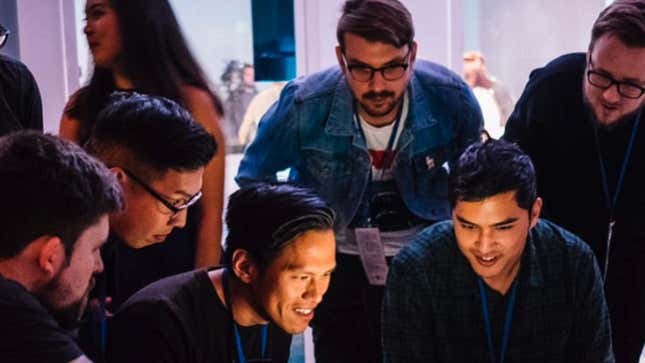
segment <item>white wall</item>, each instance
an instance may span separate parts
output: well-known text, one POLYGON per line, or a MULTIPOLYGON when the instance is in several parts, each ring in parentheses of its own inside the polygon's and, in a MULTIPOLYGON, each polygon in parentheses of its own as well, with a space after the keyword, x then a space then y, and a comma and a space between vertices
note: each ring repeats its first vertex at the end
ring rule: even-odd
POLYGON ((72 92, 78 88, 78 82, 79 70, 76 53, 76 46, 74 4, 73 0, 19 0, 17 4, 18 25, 20 39, 19 46, 21 59, 28 67, 34 75, 39 87, 43 104, 43 122, 45 131, 57 133, 60 119, 65 103, 72 92))
MULTIPOLYGON (((401 0, 412 14, 419 46, 418 57, 446 65, 454 71, 461 72, 461 57, 466 48, 478 47, 487 57, 490 71, 507 84, 515 96, 519 96, 527 80, 530 71, 559 55, 575 51, 582 51, 586 48, 592 23, 608 0, 574 0, 564 1, 542 0, 401 0)), ((299 75, 314 72, 336 64, 333 48, 336 44, 335 31, 343 0, 296 0, 296 39, 299 75)))

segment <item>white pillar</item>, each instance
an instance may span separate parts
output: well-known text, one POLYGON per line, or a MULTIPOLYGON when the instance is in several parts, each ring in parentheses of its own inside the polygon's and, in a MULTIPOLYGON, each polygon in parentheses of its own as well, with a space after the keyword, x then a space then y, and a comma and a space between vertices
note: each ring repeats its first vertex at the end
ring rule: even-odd
POLYGON ((77 58, 74 9, 74 0, 19 0, 17 4, 17 11, 20 43, 19 47, 22 62, 26 64, 33 74, 38 84, 43 104, 43 125, 46 132, 57 133, 60 119, 66 102, 71 93, 79 87, 79 68, 77 58))

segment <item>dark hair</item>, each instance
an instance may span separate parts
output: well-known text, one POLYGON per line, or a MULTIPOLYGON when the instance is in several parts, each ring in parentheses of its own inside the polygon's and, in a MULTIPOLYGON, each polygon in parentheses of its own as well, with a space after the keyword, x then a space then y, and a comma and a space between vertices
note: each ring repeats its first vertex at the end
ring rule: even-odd
POLYGON ((523 209, 530 210, 537 198, 535 170, 529 156, 522 151, 518 146, 501 140, 490 139, 482 143, 475 143, 467 148, 452 168, 449 183, 449 196, 450 204, 454 207, 457 201, 480 201, 503 192, 516 191, 515 198, 519 207, 523 209))
POLYGON ((123 209, 123 196, 121 188, 113 174, 100 161, 89 155, 78 146, 51 135, 44 135, 35 131, 20 131, 0 138, 0 189, 4 194, 0 217, 0 259, 12 258, 20 253, 30 242, 42 236, 57 236, 61 238, 67 257, 71 256, 77 239, 86 229, 96 223, 104 215, 123 209))
POLYGON ((603 10, 593 24, 589 49, 591 51, 597 40, 603 36, 609 34, 617 37, 626 45, 630 47, 645 47, 645 1, 641 0, 617 0, 603 10))
POLYGON ((137 164, 134 169, 146 168, 158 173, 162 173, 170 169, 179 170, 195 170, 206 165, 216 152, 216 143, 212 135, 206 132, 203 127, 193 120, 189 112, 175 102, 162 97, 140 94, 133 92, 115 92, 111 97, 107 106, 99 114, 86 148, 110 166, 120 166, 125 167, 129 164, 137 164))
POLYGON ((411 15, 402 3, 397 0, 347 0, 344 5, 337 27, 337 39, 343 52, 345 48, 344 37, 345 33, 352 33, 372 42, 379 41, 400 48, 413 42, 415 33, 411 15))
MULTIPOLYGON (((210 89, 203 71, 189 49, 172 9, 167 0, 109 0, 117 16, 121 37, 121 47, 120 60, 125 74, 133 83, 136 91, 162 96, 181 103, 185 106, 185 100, 182 96, 181 85, 189 85, 208 92, 218 113, 223 114, 223 107, 221 101, 210 89)), ((115 88, 112 69, 96 67, 89 83, 73 96, 69 106, 65 111, 67 115, 80 121, 81 125, 81 143, 86 140, 98 113, 105 105, 109 95, 115 88)))
POLYGON ((230 196, 227 211, 226 220, 228 231, 224 253, 224 265, 231 267, 233 252, 238 249, 243 249, 249 252, 260 266, 268 266, 272 260, 278 256, 281 250, 307 231, 332 229, 335 217, 334 211, 311 190, 284 183, 255 183, 240 189, 230 196))

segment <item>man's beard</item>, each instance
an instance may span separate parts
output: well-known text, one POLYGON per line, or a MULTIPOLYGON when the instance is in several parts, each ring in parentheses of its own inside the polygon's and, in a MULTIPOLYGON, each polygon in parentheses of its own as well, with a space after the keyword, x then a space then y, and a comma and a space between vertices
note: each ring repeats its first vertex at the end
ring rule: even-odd
POLYGON ((584 92, 583 88, 583 103, 585 108, 588 115, 592 121, 593 125, 599 128, 611 131, 619 127, 630 123, 634 121, 636 116, 639 112, 645 108, 645 102, 643 103, 633 111, 620 117, 620 118, 615 121, 611 123, 601 123, 598 119, 596 115, 592 104, 584 92))
POLYGON ((385 110, 377 112, 373 111, 369 106, 369 104, 358 101, 362 108, 364 112, 368 115, 372 117, 382 117, 388 114, 398 106, 401 102, 403 94, 397 98, 395 98, 395 93, 391 91, 386 91, 378 92, 370 91, 362 95, 361 100, 371 100, 376 98, 391 99, 388 103, 388 105, 385 110))
POLYGON ((61 301, 70 290, 61 285, 60 272, 55 278, 34 294, 40 302, 57 321, 62 328, 68 330, 72 330, 77 328, 88 301, 89 294, 93 286, 91 282, 81 298, 64 306, 56 306, 55 301, 61 301))

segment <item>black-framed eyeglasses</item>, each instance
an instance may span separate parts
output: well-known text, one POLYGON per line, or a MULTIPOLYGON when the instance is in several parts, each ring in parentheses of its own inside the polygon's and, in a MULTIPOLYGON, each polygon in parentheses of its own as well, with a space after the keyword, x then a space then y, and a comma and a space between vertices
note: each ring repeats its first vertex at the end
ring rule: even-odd
POLYGON ((124 173, 130 178, 140 185, 151 195, 165 206, 174 215, 191 206, 197 202, 202 196, 202 192, 200 191, 186 199, 180 199, 174 202, 175 203, 170 202, 164 197, 150 186, 144 182, 130 171, 123 169, 124 173))
POLYGON ((0 25, 0 48, 3 48, 7 41, 9 36, 11 33, 9 30, 0 25))
MULTIPOLYGON (((598 88, 605 90, 616 84, 618 93, 625 98, 634 99, 640 98, 645 92, 645 87, 640 86, 631 82, 619 81, 608 75, 589 69, 587 72, 587 79, 590 84, 598 88)), ((590 61, 588 66, 593 67, 593 65, 590 61)))
MULTIPOLYGON (((384 79, 388 81, 395 81, 403 77, 410 64, 407 63, 392 64, 384 67, 376 68, 366 65, 349 64, 343 52, 343 59, 347 69, 353 79, 360 82, 368 82, 372 80, 376 72, 379 72, 384 79)), ((407 59, 411 52, 411 45, 403 59, 407 59)))

